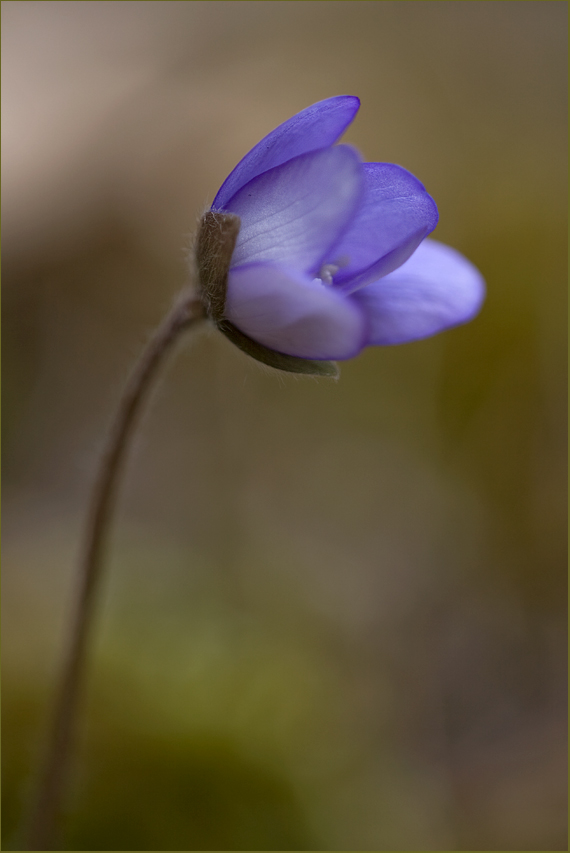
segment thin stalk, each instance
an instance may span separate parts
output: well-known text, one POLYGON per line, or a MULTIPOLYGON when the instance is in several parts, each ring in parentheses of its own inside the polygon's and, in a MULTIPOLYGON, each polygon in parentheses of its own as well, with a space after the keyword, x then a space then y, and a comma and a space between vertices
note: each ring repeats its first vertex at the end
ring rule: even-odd
POLYGON ((162 361, 182 332, 205 317, 202 302, 193 291, 182 294, 149 341, 127 382, 109 433, 92 493, 78 566, 76 593, 59 688, 56 694, 52 725, 47 743, 45 758, 29 822, 25 850, 55 850, 58 839, 60 818, 69 769, 76 714, 84 676, 89 638, 101 576, 103 554, 124 460, 141 408, 162 361))

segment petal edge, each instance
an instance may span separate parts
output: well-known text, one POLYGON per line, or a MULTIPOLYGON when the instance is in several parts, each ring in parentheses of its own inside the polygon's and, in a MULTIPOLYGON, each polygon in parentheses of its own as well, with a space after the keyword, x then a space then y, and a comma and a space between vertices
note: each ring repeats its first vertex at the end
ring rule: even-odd
POLYGON ((339 257, 345 256, 349 262, 335 275, 335 285, 340 287, 346 292, 351 292, 370 283, 395 270, 411 256, 421 242, 437 226, 438 212, 434 201, 420 181, 409 171, 395 164, 383 163, 367 163, 363 165, 364 183, 363 201, 349 229, 335 249, 339 257))
POLYGON ((333 145, 340 137, 354 118, 360 106, 360 101, 356 96, 342 95, 320 101, 304 109, 284 122, 268 134, 247 153, 227 177, 218 192, 212 205, 213 209, 224 209, 228 201, 247 183, 257 176, 301 154, 333 145))
POLYGON ((485 295, 485 283, 479 271, 462 255, 452 248, 433 240, 425 240, 407 262, 394 272, 350 296, 366 314, 369 325, 368 345, 393 345, 421 339, 469 321, 479 312, 485 295))

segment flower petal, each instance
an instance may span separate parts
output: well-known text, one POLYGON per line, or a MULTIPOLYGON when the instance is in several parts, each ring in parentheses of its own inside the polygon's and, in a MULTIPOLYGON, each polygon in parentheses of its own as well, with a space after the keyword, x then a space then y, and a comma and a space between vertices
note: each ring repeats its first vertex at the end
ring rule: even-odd
POLYGON ((269 264, 253 264, 232 269, 229 276, 225 315, 236 327, 251 338, 270 348, 289 355, 310 359, 346 359, 358 354, 365 342, 367 332, 365 318, 358 304, 332 288, 315 282, 295 269, 269 264))
POLYGON ((393 273, 353 294, 350 298, 363 309, 367 316, 370 331, 368 345, 387 345, 404 343, 430 336, 451 327, 468 321, 479 312, 485 293, 484 280, 477 269, 460 253, 451 248, 433 240, 425 240, 409 260, 393 273))
POLYGON ((223 209, 229 200, 247 183, 260 174, 302 154, 334 144, 354 118, 360 106, 359 98, 352 96, 337 96, 319 102, 303 110, 280 125, 265 137, 243 158, 226 179, 217 194, 212 206, 213 209, 223 209))
POLYGON ((253 179, 229 201, 225 209, 240 216, 241 226, 232 261, 233 266, 265 261, 287 264, 309 273, 317 271, 323 258, 350 223, 361 201, 363 177, 362 166, 358 152, 347 146, 336 146, 301 155, 253 179))
POLYGON ((438 220, 438 213, 435 203, 419 180, 404 168, 393 164, 371 163, 364 164, 365 186, 363 203, 348 231, 334 249, 334 256, 330 259, 332 263, 340 263, 340 268, 334 279, 334 284, 350 292, 371 282, 391 272, 407 260, 427 234, 434 230, 438 220))

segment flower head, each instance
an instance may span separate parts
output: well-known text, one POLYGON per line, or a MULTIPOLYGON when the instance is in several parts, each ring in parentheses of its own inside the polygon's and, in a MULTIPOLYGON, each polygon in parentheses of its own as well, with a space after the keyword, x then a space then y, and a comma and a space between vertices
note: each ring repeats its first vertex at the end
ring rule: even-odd
POLYGON ((384 163, 364 163, 355 148, 335 144, 355 116, 360 104, 355 96, 338 96, 314 104, 286 121, 257 144, 239 163, 224 182, 201 224, 197 249, 200 282, 210 313, 221 330, 251 356, 281 369, 309 373, 334 373, 335 367, 328 362, 354 357, 366 346, 402 343, 422 338, 471 319, 479 310, 485 291, 479 271, 457 252, 425 237, 436 227, 438 216, 436 205, 421 183, 403 167, 384 163))

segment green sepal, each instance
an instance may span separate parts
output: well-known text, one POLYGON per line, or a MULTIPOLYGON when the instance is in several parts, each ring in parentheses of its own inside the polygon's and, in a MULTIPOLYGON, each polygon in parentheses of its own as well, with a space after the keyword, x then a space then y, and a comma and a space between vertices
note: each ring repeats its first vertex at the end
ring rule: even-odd
POLYGON ((336 378, 340 375, 336 362, 328 361, 314 360, 291 356, 265 347, 247 336, 226 319, 217 322, 218 329, 236 346, 251 357, 262 363, 279 370, 292 373, 336 378))

